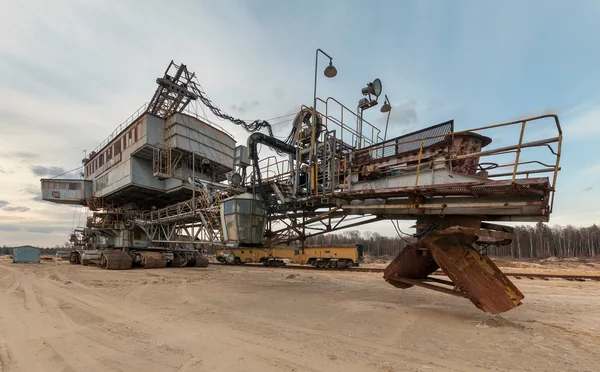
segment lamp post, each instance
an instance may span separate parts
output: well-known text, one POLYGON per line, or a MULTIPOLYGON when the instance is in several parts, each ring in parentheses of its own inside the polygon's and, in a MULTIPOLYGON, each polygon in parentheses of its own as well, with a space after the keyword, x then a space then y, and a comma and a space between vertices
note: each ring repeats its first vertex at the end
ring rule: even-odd
MULTIPOLYGON (((313 157, 316 157, 317 152, 316 145, 317 123, 317 113, 316 109, 317 99, 317 94, 318 60, 319 52, 329 58, 329 64, 324 71, 324 75, 328 78, 334 78, 337 74, 337 69, 332 64, 332 57, 322 50, 317 48, 315 56, 315 69, 314 90, 312 120, 313 125, 311 137, 311 151, 309 155, 309 162, 311 165, 311 184, 312 188, 317 189, 317 179, 318 173, 316 164, 312 164, 313 157)), ((310 193, 312 193, 311 189, 310 193)))
POLYGON ((392 107, 390 103, 387 95, 385 95, 385 100, 380 110, 382 113, 386 113, 387 112, 386 126, 385 128, 384 141, 386 140, 387 136, 387 131, 392 107))

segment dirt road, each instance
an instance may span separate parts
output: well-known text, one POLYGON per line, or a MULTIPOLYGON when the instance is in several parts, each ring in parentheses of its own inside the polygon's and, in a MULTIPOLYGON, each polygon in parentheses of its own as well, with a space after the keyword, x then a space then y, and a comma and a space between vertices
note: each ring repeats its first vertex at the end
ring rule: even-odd
POLYGON ((375 273, 299 272, 288 270, 213 266, 205 268, 106 271, 91 267, 73 266, 63 262, 44 262, 38 265, 18 265, 0 259, 0 371, 432 371, 597 371, 600 366, 600 282, 536 281, 515 281, 527 298, 522 306, 499 317, 485 315, 466 300, 415 288, 402 291, 389 286, 375 273))

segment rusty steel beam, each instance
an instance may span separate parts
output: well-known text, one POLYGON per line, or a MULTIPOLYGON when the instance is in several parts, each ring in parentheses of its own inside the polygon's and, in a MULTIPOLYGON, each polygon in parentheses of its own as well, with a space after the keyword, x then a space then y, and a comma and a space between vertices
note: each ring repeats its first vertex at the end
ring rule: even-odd
POLYGON ((437 233, 442 234, 453 234, 460 233, 468 235, 474 235, 479 237, 488 238, 507 240, 512 240, 513 234, 508 232, 488 230, 484 229, 476 229, 460 226, 453 226, 443 230, 437 233))
POLYGON ((436 291, 443 293, 461 297, 468 298, 470 297, 465 293, 442 287, 426 283, 421 280, 403 278, 401 277, 395 277, 397 278, 387 280, 393 285, 400 287, 396 284, 404 284, 410 286, 418 286, 436 291))

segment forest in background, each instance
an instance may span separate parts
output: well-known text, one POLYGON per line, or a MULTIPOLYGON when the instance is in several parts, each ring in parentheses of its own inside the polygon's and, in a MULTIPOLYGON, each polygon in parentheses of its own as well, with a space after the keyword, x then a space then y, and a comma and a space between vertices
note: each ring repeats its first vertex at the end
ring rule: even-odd
MULTIPOLYGON (((54 247, 36 247, 41 249, 41 255, 55 255, 57 251, 62 250, 68 249, 68 244, 66 244, 62 246, 57 245, 54 247)), ((3 245, 0 249, 0 255, 12 255, 13 247, 8 247, 10 246, 3 245)))
MULTIPOLYGON (((540 222, 533 226, 515 226, 514 231, 514 238, 511 244, 506 246, 491 246, 486 249, 489 256, 523 259, 555 257, 594 257, 600 255, 600 228, 595 224, 589 227, 559 226, 549 226, 540 222)), ((365 254, 373 256, 394 256, 410 242, 415 240, 408 235, 406 236, 386 237, 376 232, 361 232, 354 230, 341 233, 333 233, 310 238, 307 243, 311 245, 363 244, 365 254)))
MULTIPOLYGON (((514 238, 511 244, 506 246, 491 246, 487 248, 487 255, 495 257, 509 257, 519 259, 544 258, 553 256, 558 257, 595 257, 600 255, 600 228, 595 224, 589 227, 559 226, 549 226, 543 223, 539 223, 534 226, 516 226, 514 232, 514 238)), ((386 256, 393 257, 410 242, 416 240, 409 235, 392 237, 387 237, 375 232, 368 231, 362 233, 356 230, 350 230, 342 233, 332 233, 313 237, 307 240, 307 245, 347 245, 362 244, 364 248, 364 253, 371 256, 386 256)), ((57 250, 68 248, 68 242, 64 246, 42 247, 42 254, 54 255, 57 250)), ((0 254, 12 254, 12 248, 5 245, 0 248, 0 254)))

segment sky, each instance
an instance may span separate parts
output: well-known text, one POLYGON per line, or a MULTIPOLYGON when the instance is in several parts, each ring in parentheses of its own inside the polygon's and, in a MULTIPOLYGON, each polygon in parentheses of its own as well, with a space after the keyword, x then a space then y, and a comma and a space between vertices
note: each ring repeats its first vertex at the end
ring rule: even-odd
MULTIPOLYGON (((302 105, 312 106, 315 50, 319 47, 331 55, 339 74, 334 79, 318 78, 318 97, 332 96, 354 108, 364 84, 379 77, 393 105, 388 138, 453 119, 456 131, 548 113, 558 113, 565 134, 555 204, 550 224, 585 226, 600 222, 600 158, 596 150, 600 141, 600 23, 600 3, 596 1, 453 1, 286 1, 112 1, 3 1, 0 49, 0 244, 53 246, 65 242, 72 229, 86 217, 83 208, 56 205, 40 200, 40 178, 56 175, 79 167, 85 152, 93 149, 133 112, 152 97, 156 81, 171 60, 186 64, 196 75, 209 97, 223 110, 242 119, 267 119, 296 112, 302 105)), ((246 132, 226 122, 216 122, 234 135, 238 143, 246 143, 246 132)), ((391 236, 396 234, 390 222, 383 222, 363 229, 391 236)), ((366 118, 380 127, 386 120, 377 109, 365 113, 366 118)), ((530 135, 551 136, 551 127, 541 126, 530 135)), ((494 143, 514 141, 505 132, 494 143)), ((284 121, 275 128, 285 135, 289 129, 284 121)), ((319 57, 319 71, 328 66, 325 58, 319 57)), ((79 177, 76 171, 65 176, 79 177)))

